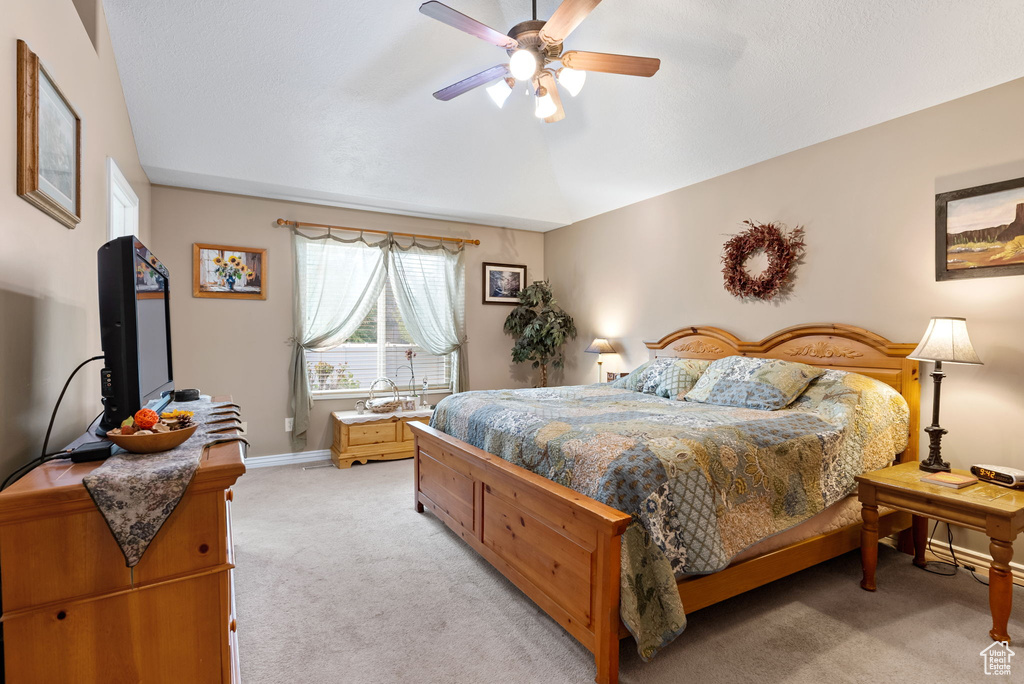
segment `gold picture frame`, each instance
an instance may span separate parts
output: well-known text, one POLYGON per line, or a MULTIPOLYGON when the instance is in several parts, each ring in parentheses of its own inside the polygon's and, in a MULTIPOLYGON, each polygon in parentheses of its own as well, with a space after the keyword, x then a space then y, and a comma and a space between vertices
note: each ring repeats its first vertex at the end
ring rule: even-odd
POLYGON ((17 41, 17 194, 67 227, 73 229, 81 220, 81 120, 50 74, 24 41, 17 41))
POLYGON ((267 252, 266 248, 252 248, 200 243, 193 243, 193 296, 200 298, 215 298, 261 300, 267 300, 268 275, 267 252), (241 263, 232 265, 231 258, 237 259, 241 263))

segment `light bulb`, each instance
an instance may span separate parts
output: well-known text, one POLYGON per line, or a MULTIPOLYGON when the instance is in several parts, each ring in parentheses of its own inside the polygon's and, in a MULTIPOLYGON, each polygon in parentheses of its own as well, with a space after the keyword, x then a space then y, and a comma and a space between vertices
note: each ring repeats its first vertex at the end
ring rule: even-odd
POLYGON ((509 69, 514 78, 521 81, 531 79, 535 74, 538 67, 538 63, 536 57, 531 51, 524 49, 518 49, 510 56, 509 69))
POLYGON ((543 94, 538 94, 535 109, 535 116, 538 118, 546 118, 556 114, 557 108, 550 93, 544 91, 543 94))
POLYGON ((558 70, 557 75, 558 82, 574 97, 581 91, 586 79, 586 72, 567 67, 563 67, 558 70))
POLYGON ((500 108, 502 108, 505 102, 511 94, 512 90, 508 83, 503 79, 486 88, 486 91, 494 103, 500 108))

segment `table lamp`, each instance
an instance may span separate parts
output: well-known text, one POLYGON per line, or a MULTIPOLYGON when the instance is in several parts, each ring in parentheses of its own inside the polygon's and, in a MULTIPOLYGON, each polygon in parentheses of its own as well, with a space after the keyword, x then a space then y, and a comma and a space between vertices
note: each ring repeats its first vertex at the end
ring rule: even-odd
POLYGON ((935 367, 931 374, 934 382, 932 424, 925 428, 930 440, 928 458, 919 465, 920 469, 929 472, 950 472, 950 465, 941 459, 941 437, 948 432, 939 425, 940 396, 941 382, 945 375, 942 370, 942 362, 951 363, 978 365, 982 364, 969 339, 965 318, 938 317, 932 318, 922 340, 908 358, 920 361, 934 361, 935 367))
POLYGON ((598 368, 599 382, 604 382, 604 377, 602 373, 602 361, 601 354, 611 353, 615 353, 614 349, 610 344, 607 339, 601 338, 596 338, 585 351, 588 353, 598 353, 598 368))

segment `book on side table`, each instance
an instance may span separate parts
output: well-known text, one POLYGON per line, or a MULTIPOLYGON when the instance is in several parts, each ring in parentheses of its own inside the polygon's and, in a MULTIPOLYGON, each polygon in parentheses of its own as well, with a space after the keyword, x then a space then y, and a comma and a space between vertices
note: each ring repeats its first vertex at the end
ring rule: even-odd
POLYGON ((963 488, 978 482, 978 478, 972 475, 965 475, 948 472, 937 472, 921 477, 921 481, 929 483, 957 489, 963 488))

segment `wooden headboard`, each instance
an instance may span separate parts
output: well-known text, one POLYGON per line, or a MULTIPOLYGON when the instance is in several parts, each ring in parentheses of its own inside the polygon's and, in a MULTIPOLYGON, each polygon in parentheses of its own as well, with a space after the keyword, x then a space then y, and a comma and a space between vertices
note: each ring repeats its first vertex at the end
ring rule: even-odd
POLYGON ((879 335, 858 327, 831 323, 819 323, 795 326, 779 331, 757 342, 743 341, 728 332, 718 328, 701 326, 682 328, 656 341, 645 341, 651 358, 668 357, 715 359, 735 355, 789 360, 827 368, 856 372, 884 382, 902 394, 910 408, 910 431, 907 449, 898 458, 899 462, 919 460, 918 450, 920 426, 919 392, 919 362, 906 358, 917 345, 913 343, 894 343, 879 335))

